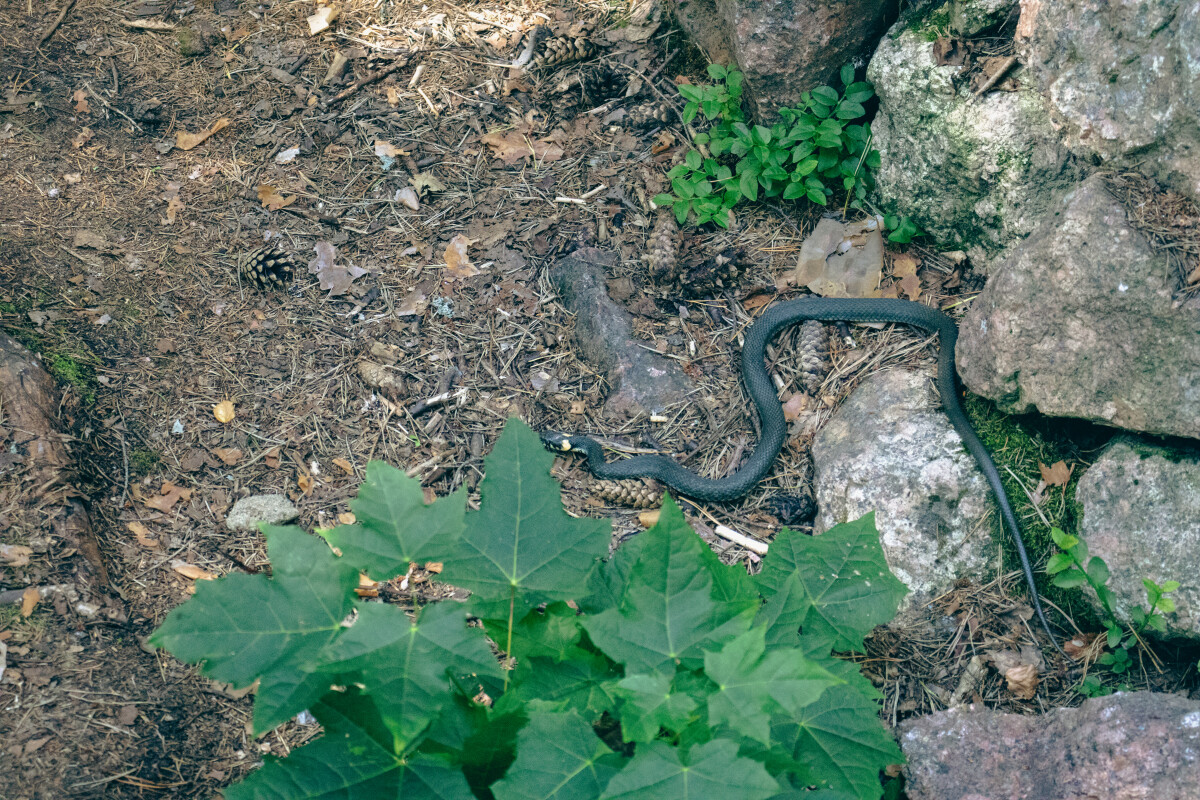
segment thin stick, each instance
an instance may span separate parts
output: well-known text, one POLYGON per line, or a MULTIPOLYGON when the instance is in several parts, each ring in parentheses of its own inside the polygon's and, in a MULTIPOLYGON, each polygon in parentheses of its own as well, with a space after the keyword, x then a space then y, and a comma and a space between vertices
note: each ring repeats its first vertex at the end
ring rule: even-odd
POLYGON ((972 101, 993 88, 1018 61, 1018 57, 1014 55, 1009 57, 1002 62, 993 74, 979 89, 973 93, 972 101))
POLYGON ((104 98, 92 89, 89 83, 85 82, 84 85, 91 96, 103 104, 106 108, 124 118, 139 132, 143 131, 143 127, 124 112, 112 105, 104 98))
POLYGON ((66 0, 65 4, 57 17, 49 28, 40 37, 34 49, 40 49, 43 44, 53 35, 63 22, 68 14, 75 4, 76 0, 66 0))
POLYGON ((326 100, 319 103, 323 111, 331 106, 342 102, 364 87, 392 74, 410 64, 408 56, 399 56, 387 67, 370 74, 359 80, 326 100))

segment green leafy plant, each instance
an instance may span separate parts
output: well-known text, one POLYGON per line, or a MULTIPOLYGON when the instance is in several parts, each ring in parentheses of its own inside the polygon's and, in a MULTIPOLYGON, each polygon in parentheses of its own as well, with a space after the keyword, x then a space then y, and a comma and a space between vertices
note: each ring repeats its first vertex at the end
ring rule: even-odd
POLYGON ((889 230, 888 240, 895 243, 905 244, 911 242, 914 238, 924 235, 924 231, 917 226, 908 216, 886 215, 884 219, 884 227, 889 230))
POLYGON ((323 736, 225 790, 225 798, 408 798, 526 800, 533 798, 770 798, 806 791, 813 800, 878 799, 882 792, 879 771, 903 756, 878 720, 878 693, 851 663, 834 658, 831 652, 862 649, 865 634, 892 616, 906 588, 887 569, 871 515, 813 538, 784 530, 774 541, 758 576, 724 564, 691 530, 668 496, 656 525, 609 555, 610 522, 568 517, 549 471, 553 458, 524 423, 511 420, 486 461, 479 510, 467 510, 464 490, 426 505, 418 482, 387 465, 373 461, 353 507, 357 523, 321 532, 325 542, 294 527, 264 526, 272 575, 235 574, 196 585, 196 595, 171 613, 150 640, 214 678, 241 687, 257 681, 252 728, 260 735, 308 708, 323 727, 323 736), (411 562, 444 561, 441 579, 471 591, 470 600, 432 602, 414 611, 355 597, 360 571, 382 581, 405 573, 411 562))
POLYGON ((687 101, 682 118, 688 123, 701 114, 714 125, 693 139, 697 147, 707 147, 708 155, 692 149, 681 164, 668 171, 672 192, 655 196, 655 205, 672 208, 680 225, 693 215, 697 225, 711 221, 726 228, 732 220, 731 209, 744 199, 781 197, 788 200, 803 199, 825 206, 838 189, 845 192, 845 206, 861 208, 873 184, 872 171, 880 166, 879 152, 870 148, 871 135, 869 123, 854 124, 867 114, 863 104, 875 94, 869 82, 854 82, 854 68, 848 64, 841 70, 842 92, 823 85, 803 94, 798 107, 779 109, 782 121, 769 126, 747 124, 741 109, 742 73, 717 65, 708 66, 708 75, 718 83, 707 85, 680 84, 679 91, 687 101))
MULTIPOLYGON (((1053 583, 1061 588, 1074 588, 1087 584, 1093 589, 1104 611, 1103 620, 1106 631, 1106 644, 1110 652, 1100 655, 1096 662, 1109 667, 1113 673, 1120 675, 1125 673, 1134 665, 1131 653, 1142 641, 1142 634, 1149 629, 1161 632, 1167 630, 1164 614, 1175 610, 1174 600, 1167 596, 1177 590, 1181 584, 1175 581, 1167 581, 1160 585, 1149 579, 1143 579, 1149 603, 1148 607, 1136 606, 1129 611, 1133 626, 1125 627, 1119 622, 1114 611, 1115 595, 1107 585, 1110 575, 1108 565, 1098 556, 1090 556, 1086 543, 1079 538, 1055 528, 1050 532, 1054 542, 1062 551, 1052 556, 1047 565, 1047 572, 1053 576, 1053 583)), ((1097 696, 1096 686, 1090 685, 1079 689, 1090 696, 1097 696)))

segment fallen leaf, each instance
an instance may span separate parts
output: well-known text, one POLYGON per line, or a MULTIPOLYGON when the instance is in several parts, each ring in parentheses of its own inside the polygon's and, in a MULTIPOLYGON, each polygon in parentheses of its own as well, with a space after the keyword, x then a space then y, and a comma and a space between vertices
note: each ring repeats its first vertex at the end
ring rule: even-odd
POLYGON ((236 448, 214 448, 213 452, 226 466, 234 466, 239 463, 243 456, 243 451, 236 448))
POLYGON ((79 113, 90 113, 89 103, 87 97, 87 93, 80 88, 73 93, 72 98, 75 103, 74 110, 79 113))
POLYGON ((575 415, 583 415, 586 411, 586 405, 584 401, 580 400, 571 401, 569 408, 569 413, 575 415))
POLYGON ((478 270, 469 259, 467 252, 471 240, 462 234, 457 234, 451 241, 444 252, 443 256, 447 266, 447 270, 453 278, 467 278, 478 274, 478 270))
POLYGON ((660 513, 660 509, 655 509, 651 510, 647 510, 639 513, 638 518, 639 523, 645 528, 650 528, 657 524, 660 513))
POLYGON ((1039 682, 1037 666, 1029 664, 1023 664, 1011 668, 1004 675, 1009 689, 1016 698, 1029 700, 1035 696, 1039 682))
POLYGON ((387 102, 390 106, 394 107, 398 106, 400 99, 400 93, 398 87, 394 85, 388 85, 385 90, 387 102))
POLYGON ((164 483, 158 496, 154 496, 144 500, 143 504, 147 507, 167 513, 171 513, 174 505, 181 500, 189 500, 192 494, 192 490, 180 487, 168 481, 164 483))
POLYGON ((74 185, 80 183, 82 180, 82 173, 65 173, 63 176, 63 180, 69 185, 74 185))
POLYGON ((0 562, 2 562, 7 566, 12 566, 16 567, 27 566, 32 555, 32 548, 22 545, 0 544, 0 562))
POLYGON ((72 141, 72 145, 74 149, 80 149, 90 141, 94 137, 94 133, 89 127, 84 127, 76 136, 72 141))
POLYGON ((803 392, 796 392, 784 403, 782 407, 785 418, 789 422, 798 419, 801 413, 808 407, 810 398, 803 392))
POLYGON ((332 463, 340 468, 348 475, 353 476, 354 474, 354 467, 349 461, 343 458, 333 458, 332 463))
POLYGON ((306 19, 310 29, 310 35, 315 35, 325 30, 337 19, 340 14, 341 8, 340 4, 326 7, 322 6, 306 19))
POLYGON ((428 562, 424 565, 424 569, 428 572, 435 574, 440 574, 444 568, 443 562, 428 562))
POLYGON ((1187 277, 1185 282, 1188 286, 1200 282, 1200 266, 1197 266, 1187 277))
POLYGON ((338 296, 346 293, 354 280, 366 274, 366 270, 352 265, 348 266, 339 266, 336 262, 337 248, 328 242, 320 241, 314 245, 316 256, 308 265, 309 272, 317 275, 320 287, 328 290, 328 297, 338 296))
POLYGON ((374 143, 374 153, 380 160, 383 166, 384 170, 388 170, 394 165, 396 158, 411 155, 410 151, 399 148, 389 142, 382 140, 376 140, 374 143))
POLYGON ((224 400, 212 407, 214 417, 223 424, 228 424, 236 417, 234 404, 228 400, 224 400))
POLYGON ((277 469, 280 465, 280 446, 276 446, 265 451, 263 458, 265 465, 272 469, 277 469))
POLYGON ((297 198, 296 196, 285 196, 279 193, 275 187, 264 184, 257 187, 257 196, 264 208, 273 211, 287 207, 294 203, 297 198))
POLYGON ((1070 468, 1061 460, 1048 467, 1039 461, 1039 468, 1042 478, 1048 486, 1065 486, 1069 479, 1073 471, 1073 464, 1070 468))
POLYGON ((440 192, 445 190, 445 185, 437 178, 427 171, 410 176, 409 181, 412 186, 420 196, 427 192, 440 192))
POLYGON ((540 140, 533 140, 516 131, 506 133, 492 132, 481 137, 481 141, 493 149, 494 156, 510 166, 514 165, 531 155, 540 161, 551 162, 561 159, 564 154, 562 148, 551 142, 540 140))
POLYGON ((150 532, 141 522, 127 522, 127 528, 134 533, 139 544, 148 548, 156 548, 160 544, 159 539, 150 532))
POLYGON ((172 566, 177 573, 192 580, 215 580, 217 575, 192 564, 181 562, 175 562, 172 566))
POLYGON ((921 262, 911 254, 901 253, 893 255, 893 277, 899 287, 905 294, 909 300, 916 301, 920 295, 921 289, 920 279, 917 274, 917 268, 921 262))
POLYGON ((30 587, 25 589, 21 596, 21 616, 25 617, 29 617, 33 612, 41 598, 40 593, 37 588, 30 587))
POLYGON ((422 283, 415 288, 396 305, 396 316, 418 316, 423 315, 429 304, 428 299, 432 286, 422 283))
POLYGON ((231 124, 231 119, 222 117, 214 122, 210 127, 196 134, 193 134, 182 131, 176 134, 176 147, 185 151, 193 149, 221 130, 231 124))
POLYGON ((413 211, 419 210, 420 205, 416 191, 409 187, 402 187, 396 191, 395 197, 395 201, 413 211))
POLYGON ((297 472, 297 484, 302 492, 307 495, 311 492, 314 486, 314 481, 311 475, 304 472, 297 472))
POLYGON ((664 130, 659 133, 651 147, 651 153, 655 155, 664 152, 674 145, 675 141, 674 135, 668 130, 664 130))
POLYGON ((343 512, 337 515, 338 522, 344 525, 353 525, 356 521, 356 516, 351 512, 343 512))
POLYGON ((1078 633, 1069 640, 1063 643, 1063 649, 1066 654, 1072 658, 1077 660, 1087 653, 1091 649, 1092 645, 1098 634, 1094 633, 1078 633))

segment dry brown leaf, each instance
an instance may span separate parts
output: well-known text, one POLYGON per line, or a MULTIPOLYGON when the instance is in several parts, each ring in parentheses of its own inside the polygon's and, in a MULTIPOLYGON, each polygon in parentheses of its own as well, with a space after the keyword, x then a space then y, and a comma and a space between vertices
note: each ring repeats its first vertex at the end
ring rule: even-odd
POLYGON ((675 137, 670 131, 665 129, 658 134, 655 141, 651 146, 651 154, 657 155, 671 148, 675 143, 675 137))
POLYGON ((74 109, 78 113, 89 113, 90 111, 89 103, 87 97, 87 93, 81 89, 77 89, 72 95, 72 99, 75 103, 74 109))
POLYGON ((143 504, 147 507, 167 513, 171 512, 175 504, 181 500, 189 500, 192 494, 192 490, 180 487, 168 481, 164 483, 158 496, 153 496, 144 500, 143 504))
POLYGON ((337 518, 340 524, 347 525, 353 525, 356 521, 356 516, 351 512, 343 512, 338 514, 337 518))
POLYGON ((496 132, 487 134, 480 138, 482 142, 492 148, 494 156, 506 164, 512 166, 531 155, 540 161, 549 162, 557 161, 563 157, 564 151, 555 143, 544 140, 534 140, 514 130, 507 133, 496 132))
POLYGON ((793 421, 799 418, 800 414, 808 408, 810 398, 803 392, 795 392, 783 405, 783 411, 786 421, 793 421))
POLYGON ((639 524, 646 528, 653 527, 658 521, 661 509, 653 509, 640 512, 638 516, 639 524))
POLYGON ((239 463, 243 456, 243 451, 237 448, 214 448, 213 452, 226 466, 234 466, 239 463))
POLYGON ((1200 264, 1186 277, 1185 281, 1186 285, 1190 286, 1193 284, 1200 283, 1200 264))
POLYGON ((1065 486, 1069 479, 1073 471, 1073 464, 1070 468, 1061 460, 1048 467, 1039 461, 1039 468, 1042 478, 1048 486, 1065 486))
POLYGON ((29 587, 22 592, 21 601, 21 616, 25 617, 29 617, 33 612, 41 598, 39 590, 33 587, 29 587))
POLYGON ((265 452, 263 458, 265 465, 272 469, 278 469, 280 465, 280 446, 275 446, 265 452))
POLYGON ((0 562, 7 566, 12 566, 16 567, 27 566, 32 555, 32 548, 22 545, 0 544, 0 562))
POLYGON ((750 296, 741 302, 746 311, 754 311, 767 305, 773 299, 773 295, 765 292, 750 296))
POLYGON ((1040 680, 1036 666, 1031 664, 1022 664, 1013 667, 1004 673, 1010 692, 1019 699, 1032 699, 1036 694, 1040 680))
POLYGON ((400 99, 400 92, 397 86, 393 85, 389 85, 385 87, 387 103, 391 106, 394 107, 398 106, 400 99))
POLYGON ((74 149, 80 149, 90 141, 93 137, 94 133, 90 128, 85 126, 76 136, 72 141, 72 145, 74 149))
POLYGON ((446 262, 447 270, 451 277, 460 279, 477 275, 479 271, 468 258, 468 248, 473 241, 462 234, 457 234, 451 241, 444 252, 443 256, 446 262))
POLYGON ((396 305, 396 316, 418 316, 423 315, 429 304, 428 297, 433 286, 423 282, 415 288, 396 305))
POLYGON ((176 147, 185 151, 190 150, 201 144, 209 138, 218 132, 231 124, 231 119, 222 117, 216 121, 208 128, 196 134, 187 133, 182 131, 176 134, 176 147))
POLYGON ((921 291, 920 279, 917 274, 917 268, 920 263, 919 259, 909 253, 899 253, 894 255, 892 260, 893 270, 893 276, 898 286, 910 300, 916 301, 920 295, 921 291))
POLYGON ((424 568, 428 573, 439 574, 443 571, 444 566, 443 562, 427 562, 424 566, 424 568))
POLYGON ((127 522, 127 528, 134 533, 139 544, 148 548, 155 548, 160 544, 159 539, 148 530, 141 522, 127 522))
POLYGON ((586 411, 586 405, 584 401, 580 400, 571 401, 569 408, 569 413, 575 415, 583 415, 586 411))
POLYGON ((189 563, 179 562, 175 562, 172 566, 177 573, 191 580, 215 580, 217 575, 197 566, 189 563))
POLYGON ((293 195, 287 196, 282 195, 275 187, 264 184, 257 187, 257 195, 264 208, 273 211, 288 207, 296 201, 297 197, 293 195))
POLYGON ((311 475, 305 472, 297 472, 297 484, 301 491, 306 495, 310 494, 314 486, 314 481, 311 475))
POLYGON ((1063 643, 1063 649, 1066 654, 1072 658, 1077 660, 1084 656, 1091 648, 1098 634, 1094 633, 1078 633, 1069 640, 1063 643))
POLYGON ((340 468, 348 475, 353 476, 354 474, 354 467, 348 460, 338 457, 340 458, 333 458, 332 463, 340 468))
POLYGON ((328 290, 328 297, 340 296, 349 290, 353 281, 366 274, 366 270, 352 265, 348 266, 341 266, 336 263, 337 248, 329 242, 319 241, 313 246, 316 256, 308 265, 309 272, 318 276, 318 281, 321 288, 328 290))
POLYGON ((228 400, 224 400, 212 407, 214 417, 221 423, 226 424, 232 422, 236 415, 234 404, 228 400))
POLYGON ((331 6, 321 6, 317 8, 315 12, 306 19, 310 29, 310 35, 315 35, 327 29, 338 17, 341 11, 341 7, 338 3, 331 6))

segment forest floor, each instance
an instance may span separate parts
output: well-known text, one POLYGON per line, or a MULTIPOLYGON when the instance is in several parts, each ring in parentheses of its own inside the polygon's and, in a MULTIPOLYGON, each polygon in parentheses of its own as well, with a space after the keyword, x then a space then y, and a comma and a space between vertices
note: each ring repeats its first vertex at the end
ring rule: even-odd
MULTIPOLYGON (((369 458, 400 464, 437 495, 478 482, 484 456, 508 417, 698 455, 689 465, 717 475, 756 440, 737 370, 738 335, 773 294, 819 214, 815 209, 759 207, 740 215, 736 231, 687 233, 683 259, 736 245, 748 260, 740 284, 716 296, 691 300, 652 290, 640 260, 653 220, 648 198, 661 190, 664 172, 688 147, 680 125, 637 131, 621 124, 624 110, 636 103, 674 98, 678 76, 703 80, 703 62, 667 23, 647 34, 622 3, 582 2, 565 7, 347 2, 331 29, 310 34, 311 3, 77 0, 61 20, 42 6, 10 1, 0 12, 0 328, 36 351, 65 391, 59 414, 71 440, 118 614, 84 619, 61 604, 0 606, 0 642, 8 651, 0 691, 0 798, 209 796, 271 754, 283 756, 318 730, 292 722, 256 740, 246 733, 251 699, 144 645, 145 636, 188 595, 196 575, 260 570, 267 564, 260 534, 228 532, 224 514, 243 495, 278 492, 297 502, 303 527, 329 526, 347 511, 369 458), (646 346, 679 361, 705 398, 670 410, 667 423, 609 419, 603 412, 607 383, 570 345, 571 320, 548 287, 546 265, 584 243, 618 253, 614 280, 646 346), (641 98, 594 98, 564 84, 570 67, 521 76, 499 66, 518 50, 520 31, 539 23, 590 31, 606 48, 594 60, 641 87, 641 98), (238 262, 269 239, 297 260, 292 290, 261 291, 238 274, 238 262), (359 368, 378 343, 390 347, 389 390, 367 385, 359 368), (389 77, 354 89, 356 80, 396 65, 389 77), (415 403, 449 392, 452 398, 421 413, 415 403), (339 52, 349 59, 341 76, 326 77, 339 52), (319 245, 337 254, 310 272, 319 245), (213 407, 232 402, 232 420, 218 421, 213 407)), ((867 663, 888 695, 889 720, 936 708, 922 682, 955 683, 963 651, 946 642, 889 637, 867 663)), ((788 446, 762 487, 742 502, 685 511, 725 560, 754 562, 755 555, 712 535, 718 523, 765 541, 779 528, 769 498, 802 491, 808 476, 802 435, 788 446)), ((835 350, 814 425, 870 371, 898 364, 930 366, 935 348, 908 330, 865 331, 856 350, 835 350)), ((4 588, 70 583, 82 556, 48 544, 25 567, 3 569, 4 588)), ((971 634, 1022 605, 1006 597, 1009 577, 945 601, 955 626, 973 612, 971 634)), ((571 512, 613 516, 618 537, 640 530, 635 511, 607 506, 592 496, 577 460, 557 465, 571 512)), ((910 249, 920 260, 922 286, 938 305, 972 281, 936 253, 910 249)), ((0 483, 0 520, 7 542, 39 540, 22 527, 21 492, 0 483)), ((977 689, 993 706, 1038 708, 1005 695, 998 675, 977 689)), ((773 362, 786 396, 797 391, 795 366, 773 362)), ((1075 678, 1050 677, 1062 694, 1075 678)), ((791 350, 794 332, 776 350, 791 350)))

